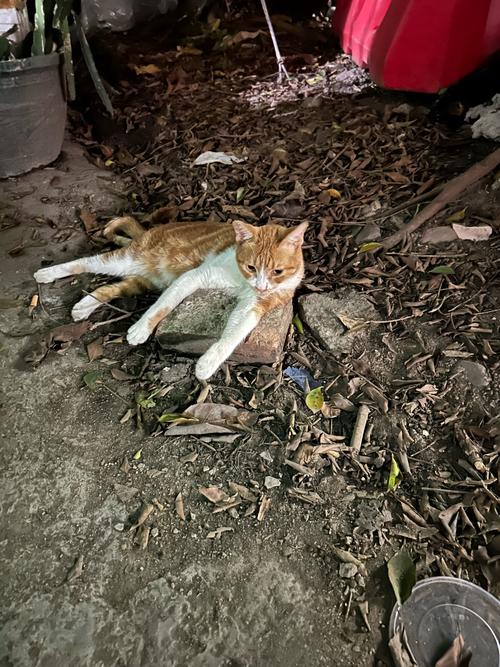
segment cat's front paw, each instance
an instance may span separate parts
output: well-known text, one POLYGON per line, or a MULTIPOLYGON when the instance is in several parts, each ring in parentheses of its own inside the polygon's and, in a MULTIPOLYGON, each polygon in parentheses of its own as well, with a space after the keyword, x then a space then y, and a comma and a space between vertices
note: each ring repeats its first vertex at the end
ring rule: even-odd
POLYGON ((51 283, 63 276, 57 266, 52 266, 50 267, 42 268, 34 273, 34 277, 37 283, 46 284, 51 283))
POLYGON ((148 324, 140 319, 140 320, 130 327, 127 333, 127 340, 129 344, 135 346, 144 343, 148 339, 152 332, 148 324))
POLYGON ((206 380, 213 376, 218 369, 226 359, 217 345, 215 344, 203 355, 199 359, 196 365, 195 372, 196 378, 199 380, 206 380))
POLYGON ((74 321, 80 321, 88 319, 91 314, 98 308, 103 304, 91 295, 88 295, 75 304, 71 312, 74 321))

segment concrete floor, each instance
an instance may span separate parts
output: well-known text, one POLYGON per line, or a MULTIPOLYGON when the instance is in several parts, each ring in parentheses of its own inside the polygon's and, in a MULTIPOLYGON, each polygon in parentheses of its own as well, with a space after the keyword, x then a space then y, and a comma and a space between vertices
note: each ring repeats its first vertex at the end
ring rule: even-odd
MULTIPOLYGON (((120 182, 87 162, 79 147, 68 141, 57 165, 0 184, 5 229, 0 229, 0 379, 1 385, 0 414, 1 525, 0 534, 0 667, 5 667, 220 666, 267 665, 275 667, 376 664, 375 651, 384 636, 383 624, 391 602, 374 586, 371 595, 372 634, 367 633, 354 612, 345 624, 338 610, 344 587, 326 553, 322 519, 310 521, 308 510, 285 504, 261 525, 253 521, 220 540, 206 540, 206 529, 213 516, 201 506, 203 525, 197 525, 194 512, 190 525, 181 525, 173 509, 173 499, 180 488, 188 497, 192 486, 189 470, 165 441, 149 439, 119 421, 131 390, 89 392, 80 378, 93 367, 79 342, 60 355, 54 354, 35 369, 25 360, 32 355, 37 338, 53 326, 69 322, 69 304, 74 299, 71 286, 55 287, 42 291, 44 311, 39 308, 30 318, 27 308, 37 288, 31 276, 44 259, 72 258, 90 250, 76 212, 79 206, 107 216, 127 210, 120 182), (121 530, 131 512, 154 493, 166 507, 158 520, 159 531, 146 552, 136 549, 121 530), (124 504, 112 490, 116 481, 139 488, 138 496, 124 504), (124 456, 130 460, 139 448, 144 448, 143 465, 125 473, 119 467, 124 456), (83 557, 82 575, 68 582, 66 577, 79 555, 83 557)), ((207 450, 203 468, 224 472, 224 459, 207 450)), ((336 491, 331 489, 333 508, 336 491)))

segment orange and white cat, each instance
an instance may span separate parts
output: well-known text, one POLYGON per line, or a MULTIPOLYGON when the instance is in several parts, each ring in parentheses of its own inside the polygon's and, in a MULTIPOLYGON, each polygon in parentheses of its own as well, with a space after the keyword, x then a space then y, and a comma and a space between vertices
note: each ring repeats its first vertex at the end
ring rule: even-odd
POLYGON ((34 275, 37 283, 49 283, 61 278, 82 273, 103 274, 125 278, 118 282, 100 287, 79 301, 72 309, 72 316, 75 321, 86 319, 101 305, 123 295, 137 294, 150 289, 164 290, 159 298, 128 331, 127 340, 133 346, 146 341, 162 319, 187 297, 199 289, 223 289, 237 296, 237 304, 230 315, 222 335, 197 362, 195 373, 200 381, 211 377, 234 350, 251 332, 265 313, 291 300, 303 276, 304 268, 302 246, 307 222, 290 229, 271 224, 258 227, 236 220, 231 224, 200 222, 171 223, 154 227, 146 232, 131 216, 113 220, 105 227, 104 236, 113 238, 117 230, 123 230, 133 239, 128 246, 114 251, 68 262, 38 270, 34 275))

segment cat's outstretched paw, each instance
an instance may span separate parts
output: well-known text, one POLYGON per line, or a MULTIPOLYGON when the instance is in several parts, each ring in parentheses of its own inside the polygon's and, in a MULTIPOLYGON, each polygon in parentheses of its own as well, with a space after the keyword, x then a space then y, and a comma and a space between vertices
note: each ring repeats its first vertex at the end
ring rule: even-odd
POLYGON ((127 333, 127 340, 130 345, 138 345, 145 342, 150 336, 152 332, 148 324, 141 319, 130 327, 127 333))
POLYGON ((217 345, 213 345, 205 354, 201 356, 196 365, 195 372, 196 378, 199 380, 206 380, 212 377, 225 360, 225 359, 217 345))
POLYGON ((46 284, 51 283, 60 278, 64 277, 69 274, 56 265, 54 266, 43 268, 39 270, 34 273, 34 277, 37 283, 42 283, 46 284))
POLYGON ((85 320, 98 308, 103 304, 91 295, 88 295, 75 304, 71 312, 72 317, 74 321, 78 321, 85 320))

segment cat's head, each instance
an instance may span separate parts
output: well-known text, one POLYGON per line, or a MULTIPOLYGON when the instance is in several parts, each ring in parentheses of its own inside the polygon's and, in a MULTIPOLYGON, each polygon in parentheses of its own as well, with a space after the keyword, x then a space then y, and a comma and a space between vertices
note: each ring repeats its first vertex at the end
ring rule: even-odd
POLYGON ((261 294, 271 293, 277 290, 289 287, 294 289, 302 278, 304 269, 302 253, 304 234, 307 228, 307 223, 303 223, 293 228, 289 229, 275 225, 269 225, 257 227, 241 221, 233 221, 236 239, 236 258, 240 271, 250 284, 261 294))

